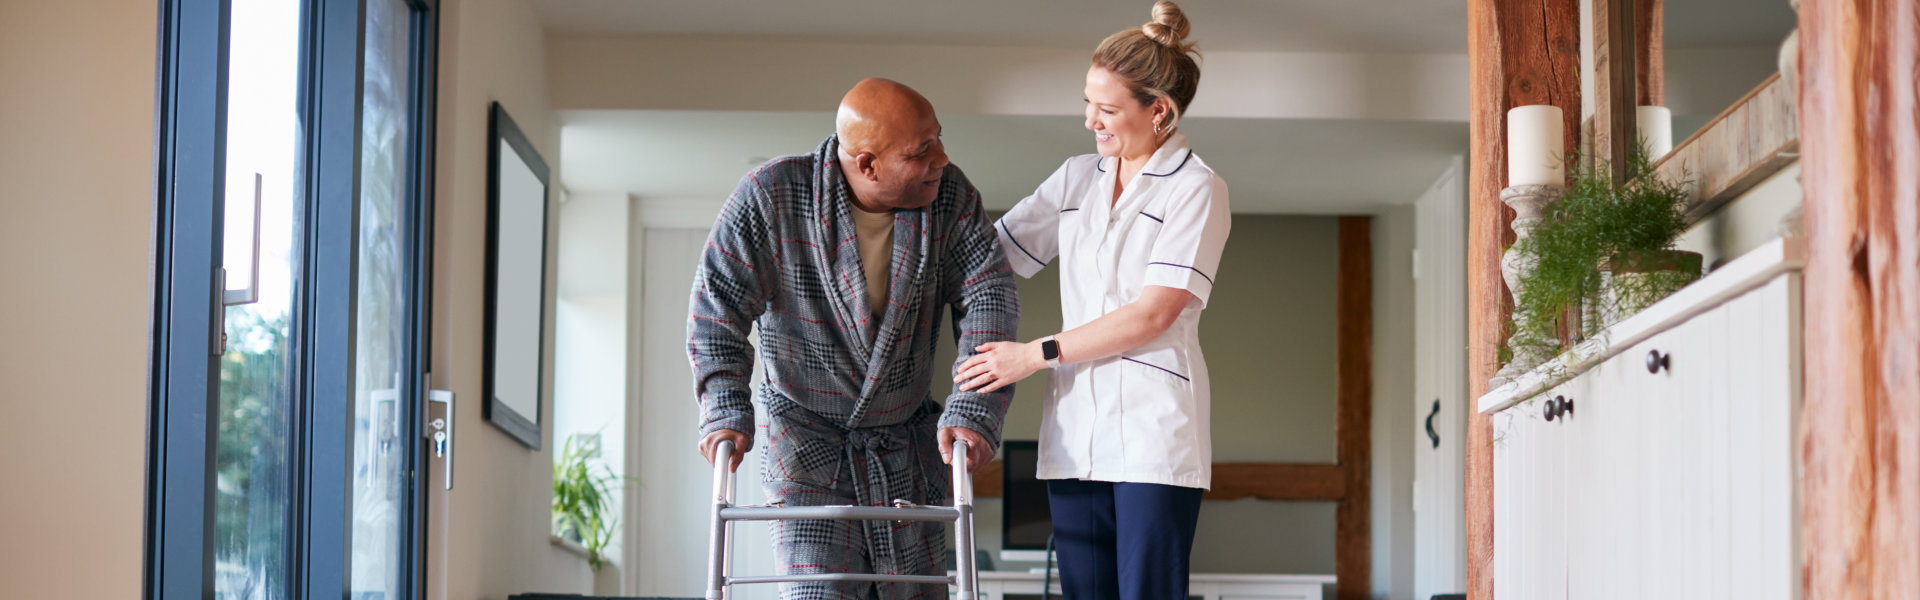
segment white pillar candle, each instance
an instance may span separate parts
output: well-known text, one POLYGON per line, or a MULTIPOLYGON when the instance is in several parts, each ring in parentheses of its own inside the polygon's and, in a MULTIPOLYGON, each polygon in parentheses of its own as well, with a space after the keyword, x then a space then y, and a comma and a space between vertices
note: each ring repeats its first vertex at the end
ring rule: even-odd
POLYGON ((1564 142, 1562 112, 1560 108, 1550 105, 1532 105, 1512 108, 1508 113, 1508 186, 1535 185, 1564 186, 1564 142))
POLYGON ((1645 145, 1650 161, 1656 161, 1671 151, 1673 146, 1671 116, 1670 108, 1659 106, 1638 106, 1637 111, 1637 125, 1641 139, 1645 145))

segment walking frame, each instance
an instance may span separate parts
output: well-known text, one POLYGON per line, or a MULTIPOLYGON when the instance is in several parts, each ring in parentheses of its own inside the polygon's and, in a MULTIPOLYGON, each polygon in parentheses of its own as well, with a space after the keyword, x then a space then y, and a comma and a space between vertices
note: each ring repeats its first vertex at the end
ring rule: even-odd
POLYGON ((957 587, 955 598, 966 600, 975 598, 978 587, 978 574, 974 554, 972 487, 968 469, 968 442, 956 439, 952 448, 952 506, 922 506, 895 499, 894 506, 814 506, 808 507, 734 506, 737 474, 728 469, 734 450, 732 442, 720 442, 713 458, 715 472, 711 518, 710 557, 706 600, 725 600, 732 585, 792 582, 849 581, 948 585, 957 587), (859 521, 947 521, 955 523, 955 574, 951 576, 856 573, 811 574, 737 577, 732 574, 733 521, 775 521, 796 519, 859 521))

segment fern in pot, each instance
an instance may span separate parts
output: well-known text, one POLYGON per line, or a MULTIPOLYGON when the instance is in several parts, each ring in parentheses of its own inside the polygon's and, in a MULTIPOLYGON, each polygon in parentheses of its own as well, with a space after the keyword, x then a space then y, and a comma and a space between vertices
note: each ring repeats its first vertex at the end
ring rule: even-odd
POLYGON ((1568 158, 1571 178, 1564 196, 1544 210, 1541 222, 1516 247, 1532 264, 1522 276, 1522 292, 1516 299, 1511 325, 1519 328, 1516 342, 1555 349, 1564 348, 1574 330, 1589 336, 1641 310, 1700 277, 1702 266, 1701 254, 1675 249, 1675 244, 1688 227, 1685 212, 1688 195, 1685 183, 1664 180, 1654 172, 1644 147, 1631 153, 1628 182, 1615 183, 1608 162, 1583 159, 1577 155, 1568 158))
POLYGON ((593 460, 601 455, 598 435, 575 434, 569 437, 554 465, 552 516, 553 535, 579 543, 586 549, 591 567, 597 571, 607 563, 605 553, 611 541, 618 519, 613 508, 613 488, 624 479, 614 474, 610 468, 593 460))

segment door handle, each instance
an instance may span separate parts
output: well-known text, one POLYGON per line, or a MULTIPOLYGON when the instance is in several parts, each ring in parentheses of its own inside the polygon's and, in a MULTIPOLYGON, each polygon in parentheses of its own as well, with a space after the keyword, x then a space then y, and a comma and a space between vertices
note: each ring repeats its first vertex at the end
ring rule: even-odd
POLYGON ((429 419, 423 431, 423 436, 430 441, 434 458, 444 458, 444 478, 443 489, 450 491, 453 487, 453 479, 454 405, 454 393, 449 390, 429 389, 427 395, 429 407, 436 402, 445 405, 442 417, 429 419))
POLYGON ((1437 449, 1440 444, 1440 439, 1433 425, 1433 421, 1439 411, 1441 406, 1438 397, 1433 402, 1431 411, 1425 420, 1425 433, 1430 438, 1433 449, 1437 449))

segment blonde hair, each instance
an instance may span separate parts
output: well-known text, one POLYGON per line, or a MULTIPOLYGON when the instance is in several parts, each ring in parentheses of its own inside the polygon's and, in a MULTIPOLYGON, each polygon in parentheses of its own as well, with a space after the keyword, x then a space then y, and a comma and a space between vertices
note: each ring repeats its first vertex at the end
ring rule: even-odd
POLYGON ((1156 99, 1167 98, 1173 110, 1161 124, 1165 127, 1162 135, 1171 135, 1195 94, 1200 77, 1200 68, 1195 59, 1198 55, 1194 43, 1184 41, 1190 31, 1190 24, 1178 5, 1168 0, 1160 0, 1152 7, 1152 21, 1136 29, 1123 30, 1108 37, 1096 49, 1092 58, 1093 65, 1111 72, 1129 88, 1142 105, 1151 105, 1156 99))

